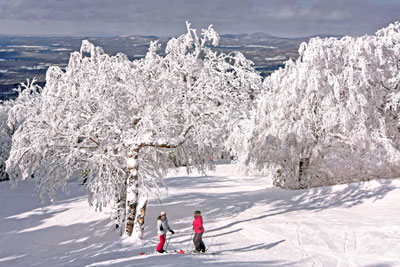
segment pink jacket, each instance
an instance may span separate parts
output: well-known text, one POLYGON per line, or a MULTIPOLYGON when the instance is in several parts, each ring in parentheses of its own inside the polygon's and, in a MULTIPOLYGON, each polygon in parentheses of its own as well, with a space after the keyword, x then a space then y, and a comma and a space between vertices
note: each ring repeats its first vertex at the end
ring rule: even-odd
POLYGON ((204 231, 202 216, 196 216, 193 222, 193 228, 196 234, 197 233, 203 233, 204 231))

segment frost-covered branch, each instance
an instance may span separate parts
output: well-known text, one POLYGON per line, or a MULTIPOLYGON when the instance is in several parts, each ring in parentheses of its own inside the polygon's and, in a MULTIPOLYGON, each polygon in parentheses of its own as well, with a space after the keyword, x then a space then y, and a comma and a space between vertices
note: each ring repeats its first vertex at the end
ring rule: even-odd
POLYGON ((192 125, 187 128, 185 132, 178 137, 166 140, 164 139, 150 140, 144 143, 139 144, 139 149, 142 148, 147 147, 160 148, 164 148, 171 149, 176 148, 180 146, 186 141, 186 137, 190 131, 193 127, 192 125))

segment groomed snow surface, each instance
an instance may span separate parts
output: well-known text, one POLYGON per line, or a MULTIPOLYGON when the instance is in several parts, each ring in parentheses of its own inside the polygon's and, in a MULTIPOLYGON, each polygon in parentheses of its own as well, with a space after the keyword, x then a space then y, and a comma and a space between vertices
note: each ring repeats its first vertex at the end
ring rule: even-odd
POLYGON ((307 190, 287 191, 270 187, 266 178, 239 177, 236 165, 219 165, 216 172, 204 177, 196 173, 188 175, 183 171, 171 173, 166 180, 169 188, 169 194, 160 199, 151 200, 148 207, 143 244, 136 244, 118 237, 107 214, 98 213, 88 207, 87 201, 78 184, 70 184, 70 195, 60 195, 57 203, 41 207, 34 193, 34 181, 21 182, 16 189, 11 189, 7 182, 0 183, 0 266, 196 266, 203 264, 214 266, 400 266, 400 179, 374 181, 307 190), (152 252, 158 243, 156 235, 156 217, 162 210, 166 211, 171 228, 176 232, 170 242, 169 249, 188 249, 194 249, 190 241, 192 216, 195 209, 201 209, 206 230, 203 240, 210 251, 220 253, 216 255, 171 254, 165 255, 138 255, 142 252, 152 252))

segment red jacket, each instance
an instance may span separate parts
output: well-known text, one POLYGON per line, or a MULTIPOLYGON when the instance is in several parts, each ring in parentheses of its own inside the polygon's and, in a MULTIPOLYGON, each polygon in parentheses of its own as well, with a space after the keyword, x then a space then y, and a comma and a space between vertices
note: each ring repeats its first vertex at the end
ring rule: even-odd
POLYGON ((196 234, 197 233, 203 233, 204 231, 202 216, 196 216, 193 222, 193 228, 196 234))

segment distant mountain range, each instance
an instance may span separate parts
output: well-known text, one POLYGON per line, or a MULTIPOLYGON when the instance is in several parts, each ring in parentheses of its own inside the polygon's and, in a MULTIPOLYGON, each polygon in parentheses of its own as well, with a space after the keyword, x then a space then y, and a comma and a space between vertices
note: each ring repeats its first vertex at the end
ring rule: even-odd
MULTIPOLYGON (((18 84, 34 77, 43 85, 45 81, 45 74, 48 67, 52 65, 57 65, 63 68, 67 65, 70 53, 79 49, 83 39, 87 39, 96 45, 100 46, 109 54, 115 54, 119 52, 124 52, 131 60, 144 57, 148 49, 150 41, 159 40, 162 46, 162 52, 170 38, 153 36, 141 36, 135 35, 111 37, 89 37, 41 36, 0 36, 0 99, 4 99, 16 96, 11 90, 19 85, 18 84)), ((235 51, 240 51, 249 59, 253 61, 255 68, 264 76, 268 76, 272 71, 284 66, 284 62, 290 58, 295 59, 298 57, 298 48, 301 43, 310 39, 312 37, 294 38, 283 38, 274 36, 264 33, 253 33, 251 34, 222 34, 219 45, 213 49, 218 51, 227 53, 235 51)), ((324 38, 330 35, 321 35, 324 38)))

